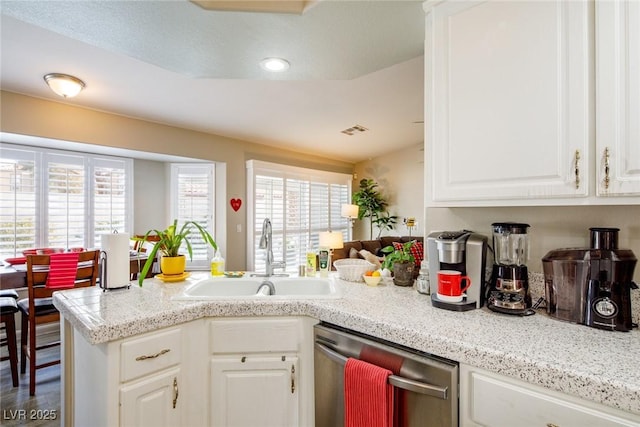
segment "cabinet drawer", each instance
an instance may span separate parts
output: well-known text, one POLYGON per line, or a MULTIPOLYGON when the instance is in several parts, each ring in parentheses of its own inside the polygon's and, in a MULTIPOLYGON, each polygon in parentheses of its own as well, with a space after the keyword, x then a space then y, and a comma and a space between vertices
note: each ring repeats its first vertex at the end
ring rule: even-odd
POLYGON ((284 319, 257 318, 253 319, 234 319, 212 320, 210 326, 210 353, 279 352, 297 352, 302 339, 301 334, 302 327, 299 319, 284 319))
POLYGON ((125 340, 121 346, 121 376, 120 380, 123 382, 178 364, 181 360, 181 344, 182 332, 180 328, 174 328, 166 330, 160 331, 134 338, 130 340, 125 340))
POLYGON ((632 420, 633 415, 628 414, 630 419, 622 418, 615 415, 618 411, 601 408, 586 402, 579 402, 575 399, 558 397, 557 394, 531 385, 522 385, 510 380, 504 380, 477 372, 469 372, 470 389, 468 397, 470 398, 469 415, 474 425, 496 427, 527 426, 594 427, 603 427, 638 426, 637 421, 632 420))

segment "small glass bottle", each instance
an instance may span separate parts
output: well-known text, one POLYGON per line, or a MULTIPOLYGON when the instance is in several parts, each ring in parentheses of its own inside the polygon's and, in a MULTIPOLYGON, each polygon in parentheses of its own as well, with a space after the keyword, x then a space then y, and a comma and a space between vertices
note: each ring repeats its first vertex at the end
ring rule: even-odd
POLYGON ((430 283, 428 275, 428 261, 422 259, 418 277, 416 279, 416 289, 419 293, 429 295, 430 293, 430 283))
POLYGON ((214 276, 220 276, 224 275, 225 264, 225 260, 224 259, 218 250, 216 250, 215 254, 211 261, 211 275, 214 276))

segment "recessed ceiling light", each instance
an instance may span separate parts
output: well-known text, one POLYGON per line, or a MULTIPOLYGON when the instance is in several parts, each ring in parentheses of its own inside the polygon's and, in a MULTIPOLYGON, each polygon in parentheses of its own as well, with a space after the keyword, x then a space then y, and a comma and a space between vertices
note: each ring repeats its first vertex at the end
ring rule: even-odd
POLYGON ((260 65, 264 70, 272 72, 282 72, 288 70, 290 66, 289 62, 284 59, 280 58, 275 58, 266 58, 261 61, 260 65))

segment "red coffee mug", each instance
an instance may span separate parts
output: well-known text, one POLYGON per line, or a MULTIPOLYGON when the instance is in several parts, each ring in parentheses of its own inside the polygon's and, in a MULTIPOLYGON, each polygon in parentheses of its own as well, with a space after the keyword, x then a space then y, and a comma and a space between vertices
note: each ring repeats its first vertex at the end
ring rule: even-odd
POLYGON ((437 272, 438 280, 438 289, 437 296, 439 300, 450 302, 460 302, 463 298, 463 294, 471 285, 471 279, 467 276, 463 276, 460 271, 452 270, 442 270, 437 272), (462 287, 463 281, 466 281, 466 286, 462 287))

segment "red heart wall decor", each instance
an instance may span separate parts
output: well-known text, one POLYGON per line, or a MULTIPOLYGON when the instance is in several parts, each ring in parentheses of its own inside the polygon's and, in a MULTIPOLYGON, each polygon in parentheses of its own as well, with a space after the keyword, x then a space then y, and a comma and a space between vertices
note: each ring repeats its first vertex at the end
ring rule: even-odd
POLYGON ((237 212, 240 208, 242 204, 242 200, 240 199, 233 198, 230 200, 230 204, 233 210, 237 212))

